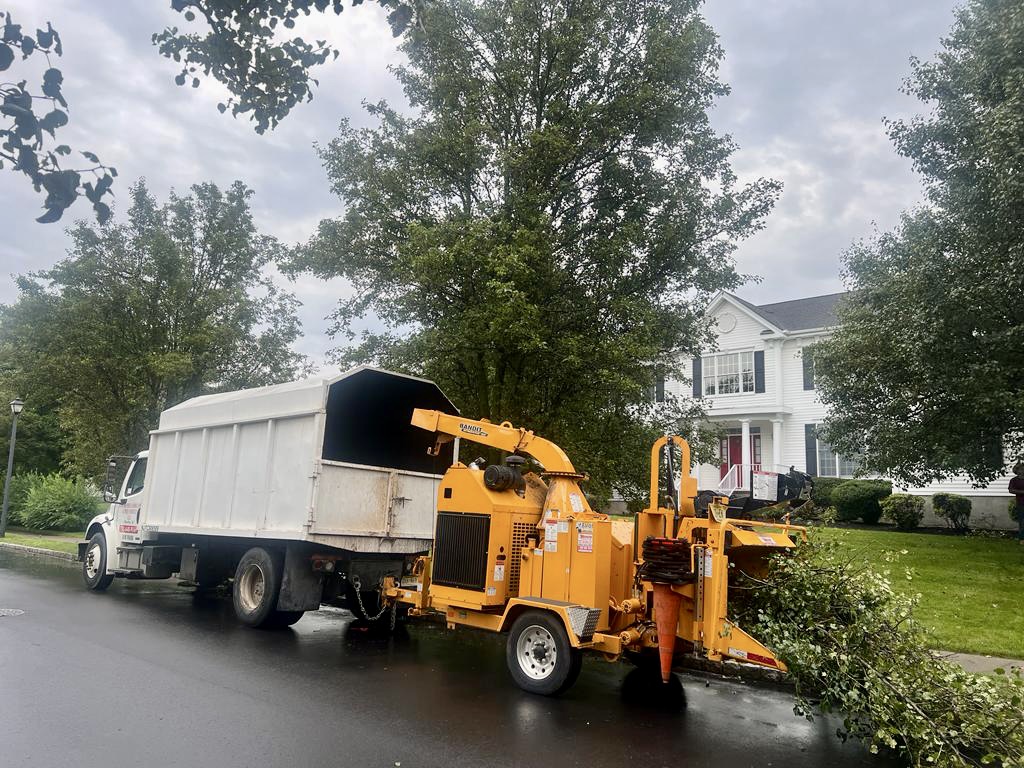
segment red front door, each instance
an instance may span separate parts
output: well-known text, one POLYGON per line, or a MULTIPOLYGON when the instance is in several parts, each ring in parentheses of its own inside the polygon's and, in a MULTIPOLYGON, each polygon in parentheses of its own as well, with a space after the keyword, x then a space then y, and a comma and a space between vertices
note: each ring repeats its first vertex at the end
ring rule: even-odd
MULTIPOLYGON (((724 479, 733 465, 742 464, 742 435, 730 435, 720 439, 720 479, 724 479)), ((750 437, 751 447, 750 455, 752 464, 760 465, 760 453, 761 439, 760 434, 752 433, 750 437)))
POLYGON ((721 454, 720 479, 724 479, 733 465, 738 464, 742 462, 742 439, 740 435, 731 435, 721 440, 721 454))

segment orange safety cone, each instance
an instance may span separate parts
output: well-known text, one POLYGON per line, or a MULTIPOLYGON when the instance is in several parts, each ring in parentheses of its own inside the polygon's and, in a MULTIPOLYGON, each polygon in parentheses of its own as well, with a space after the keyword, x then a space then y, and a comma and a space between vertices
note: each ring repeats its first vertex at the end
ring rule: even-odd
POLYGON ((663 683, 668 683, 670 678, 680 607, 681 595, 673 591, 671 585, 662 583, 653 583, 654 610, 657 632, 661 675, 663 683))

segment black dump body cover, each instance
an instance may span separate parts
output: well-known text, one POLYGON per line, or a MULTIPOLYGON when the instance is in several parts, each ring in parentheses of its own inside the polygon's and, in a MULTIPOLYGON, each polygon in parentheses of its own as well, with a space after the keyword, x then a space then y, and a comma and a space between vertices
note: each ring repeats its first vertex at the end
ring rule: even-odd
POLYGON ((327 460, 442 475, 453 462, 453 444, 444 445, 439 456, 431 458, 426 451, 434 445, 435 435, 412 425, 410 421, 414 408, 434 409, 455 415, 459 412, 434 383, 378 370, 363 369, 331 385, 328 397, 322 459, 327 460))

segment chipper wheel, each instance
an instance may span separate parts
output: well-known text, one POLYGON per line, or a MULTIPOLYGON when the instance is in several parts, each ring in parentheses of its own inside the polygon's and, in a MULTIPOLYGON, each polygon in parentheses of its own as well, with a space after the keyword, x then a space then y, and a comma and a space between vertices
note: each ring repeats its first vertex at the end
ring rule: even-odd
POLYGON ((520 615, 513 624, 507 641, 506 658, 510 672, 515 681, 523 690, 542 695, 557 695, 567 690, 576 682, 582 667, 582 651, 572 647, 562 621, 550 612, 538 610, 529 610, 520 615))

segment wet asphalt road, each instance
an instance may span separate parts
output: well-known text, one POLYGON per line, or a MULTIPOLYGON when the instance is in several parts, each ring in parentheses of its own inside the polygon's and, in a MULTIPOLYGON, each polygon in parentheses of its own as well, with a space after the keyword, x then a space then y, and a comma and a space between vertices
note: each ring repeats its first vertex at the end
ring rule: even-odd
POLYGON ((424 766, 672 766, 737 768, 741 766, 879 766, 861 747, 837 741, 834 723, 796 718, 786 693, 729 682, 684 676, 686 707, 682 712, 665 712, 624 700, 621 691, 630 666, 587 659, 579 683, 559 700, 532 696, 516 689, 505 671, 503 637, 480 632, 444 630, 440 625, 416 624, 393 638, 374 638, 354 628, 348 612, 329 610, 308 614, 290 630, 269 633, 241 627, 233 618, 229 599, 197 599, 171 581, 117 582, 103 595, 84 590, 78 571, 50 561, 0 552, 0 608, 22 608, 23 615, 0 617, 0 765, 59 767, 213 766, 371 766, 413 768, 424 766))

